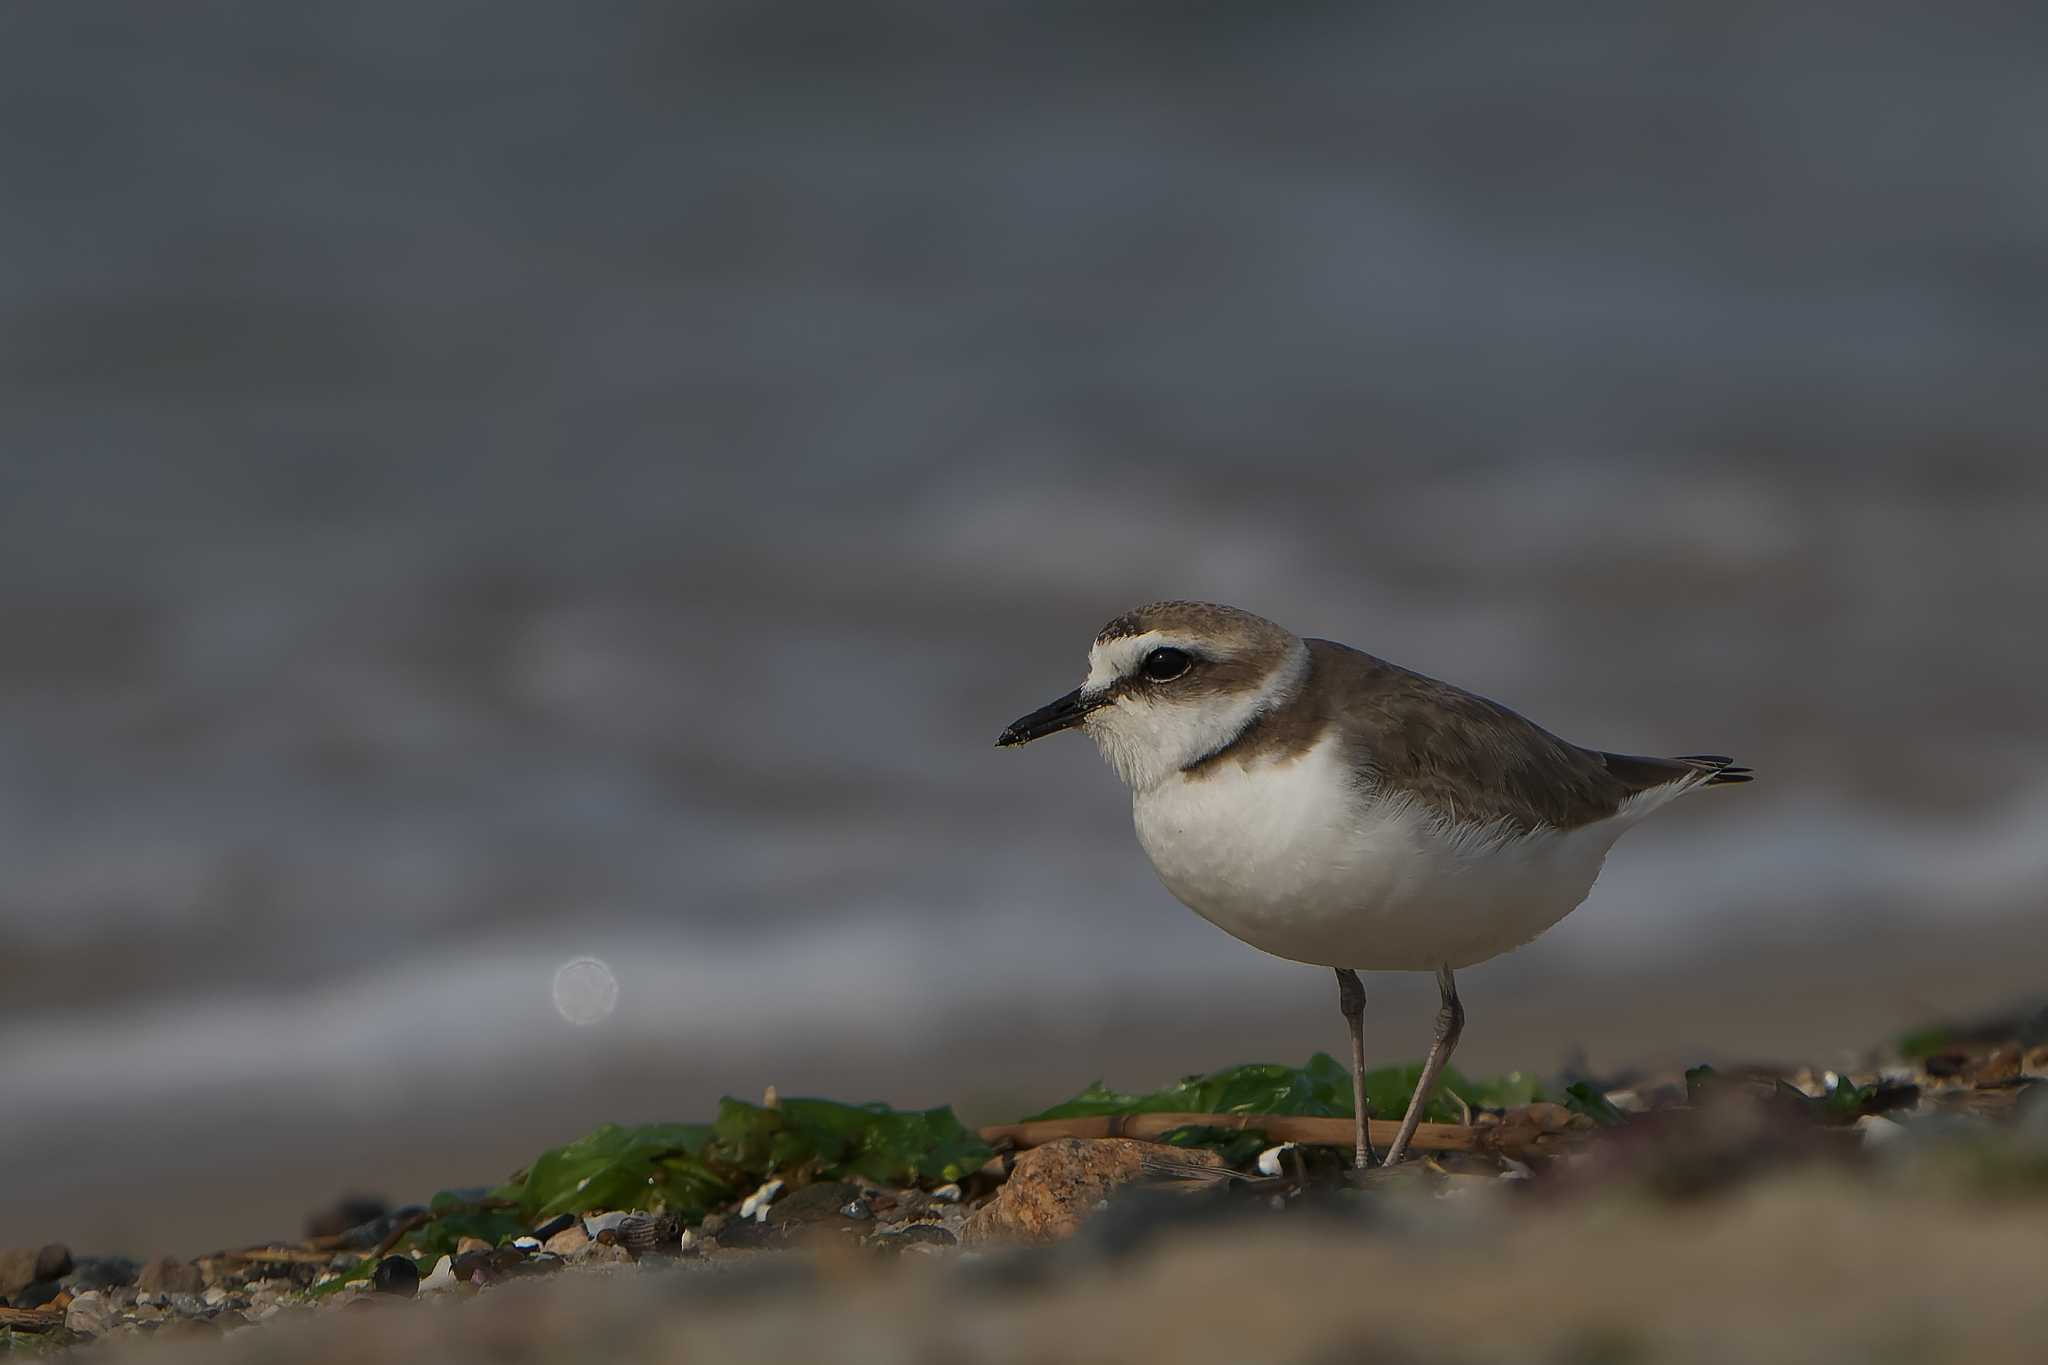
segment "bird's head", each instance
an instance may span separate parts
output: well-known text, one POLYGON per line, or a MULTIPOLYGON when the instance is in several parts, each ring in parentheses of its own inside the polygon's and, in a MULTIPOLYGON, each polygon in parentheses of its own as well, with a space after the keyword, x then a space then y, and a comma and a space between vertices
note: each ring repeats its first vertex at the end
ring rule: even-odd
POLYGON ((1079 688, 1015 721, 998 737, 998 747, 1016 746, 1067 729, 1083 727, 1127 785, 1145 791, 1235 740, 1261 713, 1291 700, 1307 674, 1308 652, 1303 640, 1274 623, 1235 608, 1207 603, 1174 601, 1153 604, 1114 618, 1096 637, 1089 653, 1087 677, 1079 688))

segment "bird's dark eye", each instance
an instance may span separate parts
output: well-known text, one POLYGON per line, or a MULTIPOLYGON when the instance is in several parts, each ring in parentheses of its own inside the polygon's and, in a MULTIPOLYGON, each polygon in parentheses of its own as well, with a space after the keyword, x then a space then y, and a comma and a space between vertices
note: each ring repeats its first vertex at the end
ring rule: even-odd
POLYGON ((1179 677, 1186 672, 1192 662, 1190 654, 1178 649, 1163 647, 1151 651, 1142 662, 1141 671, 1147 679, 1158 682, 1170 681, 1179 677))

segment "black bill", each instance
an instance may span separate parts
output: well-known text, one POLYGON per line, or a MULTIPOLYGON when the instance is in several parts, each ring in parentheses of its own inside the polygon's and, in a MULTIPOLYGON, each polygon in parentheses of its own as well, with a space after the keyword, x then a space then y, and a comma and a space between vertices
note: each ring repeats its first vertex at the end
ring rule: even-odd
POLYGON ((1085 699, 1079 688, 1053 702, 1020 718, 1009 725, 998 738, 997 747, 1016 746, 1079 725, 1089 713, 1101 706, 1109 699, 1105 692, 1085 699))

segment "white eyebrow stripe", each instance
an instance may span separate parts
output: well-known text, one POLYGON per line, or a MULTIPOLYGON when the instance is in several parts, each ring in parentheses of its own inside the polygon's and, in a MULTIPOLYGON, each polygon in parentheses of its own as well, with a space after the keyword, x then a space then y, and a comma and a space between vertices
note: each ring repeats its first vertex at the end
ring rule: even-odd
POLYGON ((1138 661, 1161 641, 1162 635, 1157 631, 1149 631, 1140 635, 1123 637, 1093 645, 1089 655, 1090 670, 1080 689, 1085 693, 1094 693, 1105 689, 1132 671, 1138 661))

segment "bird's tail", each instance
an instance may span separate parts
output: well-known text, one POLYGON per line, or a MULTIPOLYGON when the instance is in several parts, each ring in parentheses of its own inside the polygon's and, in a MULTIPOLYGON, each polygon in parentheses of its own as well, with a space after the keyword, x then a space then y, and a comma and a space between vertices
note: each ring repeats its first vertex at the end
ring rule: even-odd
POLYGON ((1756 776, 1750 768, 1736 765, 1730 757, 1717 755, 1689 755, 1678 757, 1675 761, 1691 765, 1706 771, 1710 774, 1698 785, 1707 786, 1751 782, 1756 776))

